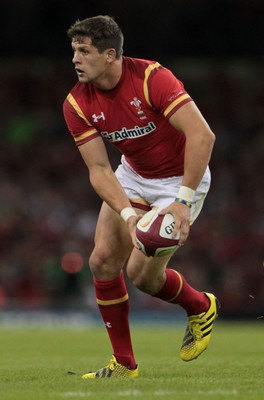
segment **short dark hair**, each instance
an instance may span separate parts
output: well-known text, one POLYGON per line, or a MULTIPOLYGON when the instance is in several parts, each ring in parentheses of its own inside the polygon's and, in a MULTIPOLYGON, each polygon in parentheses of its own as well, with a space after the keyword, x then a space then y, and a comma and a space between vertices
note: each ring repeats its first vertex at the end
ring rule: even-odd
POLYGON ((92 40, 92 45, 98 49, 99 53, 101 53, 109 48, 114 48, 118 59, 123 53, 123 43, 124 39, 123 34, 118 24, 114 20, 114 18, 107 15, 100 15, 82 20, 78 20, 71 26, 67 32, 68 36, 72 40, 82 41, 84 37, 88 37, 92 40))

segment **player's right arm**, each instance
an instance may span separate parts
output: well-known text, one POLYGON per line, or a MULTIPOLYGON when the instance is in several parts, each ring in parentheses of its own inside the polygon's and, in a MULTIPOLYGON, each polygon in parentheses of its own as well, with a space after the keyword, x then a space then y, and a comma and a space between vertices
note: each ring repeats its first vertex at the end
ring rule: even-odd
POLYGON ((91 184, 98 195, 102 199, 114 210, 119 213, 123 209, 126 207, 131 207, 125 192, 116 177, 111 167, 105 145, 101 136, 97 130, 88 119, 84 109, 82 89, 82 86, 77 84, 73 90, 74 96, 71 92, 67 97, 63 105, 64 116, 69 130, 76 144, 89 171, 89 175, 91 184))
POLYGON ((78 147, 84 161, 88 168, 90 181, 92 186, 100 198, 104 200, 109 206, 117 212, 120 213, 123 208, 127 207, 131 207, 130 203, 122 187, 116 177, 112 169, 102 137, 98 137, 78 147))
POLYGON ((134 246, 138 248, 135 231, 137 222, 140 217, 133 215, 133 210, 126 194, 124 190, 115 175, 112 169, 104 143, 100 136, 78 147, 84 161, 88 168, 89 172, 90 183, 100 198, 106 202, 110 207, 122 216, 123 211, 124 212, 123 217, 127 223, 134 246))
POLYGON ((137 247, 135 236, 135 229, 138 218, 135 213, 124 190, 113 172, 103 140, 101 136, 88 120, 79 105, 70 93, 65 101, 63 107, 65 119, 69 130, 74 140, 88 169, 89 173, 90 182, 95 191, 101 199, 105 201, 113 210, 120 214, 127 224, 134 244, 137 247))

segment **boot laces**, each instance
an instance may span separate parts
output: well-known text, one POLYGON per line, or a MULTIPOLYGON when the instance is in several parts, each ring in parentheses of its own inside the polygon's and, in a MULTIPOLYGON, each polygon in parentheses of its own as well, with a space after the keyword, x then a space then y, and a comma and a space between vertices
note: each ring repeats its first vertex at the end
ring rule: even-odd
POLYGON ((194 317, 190 317, 189 320, 189 330, 194 339, 198 341, 202 339, 203 336, 201 328, 203 324, 204 324, 208 321, 207 320, 206 318, 197 318, 196 316, 194 317))

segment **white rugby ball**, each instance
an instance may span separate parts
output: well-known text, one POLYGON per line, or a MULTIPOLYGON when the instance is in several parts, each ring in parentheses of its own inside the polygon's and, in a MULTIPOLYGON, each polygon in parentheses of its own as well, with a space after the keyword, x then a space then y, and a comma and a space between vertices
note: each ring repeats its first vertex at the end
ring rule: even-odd
POLYGON ((148 212, 138 221, 136 229, 136 234, 137 242, 141 250, 145 255, 155 257, 159 257, 171 254, 175 252, 179 246, 178 244, 179 236, 179 232, 176 237, 177 238, 172 238, 172 233, 174 228, 175 222, 173 217, 171 214, 159 215, 160 209, 153 209, 148 212))

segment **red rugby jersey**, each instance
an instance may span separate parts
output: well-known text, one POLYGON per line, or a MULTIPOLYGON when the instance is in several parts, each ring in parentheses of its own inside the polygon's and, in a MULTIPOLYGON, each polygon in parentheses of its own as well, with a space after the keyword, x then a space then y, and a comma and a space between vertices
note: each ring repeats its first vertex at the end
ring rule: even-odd
POLYGON ((109 141, 118 148, 132 168, 140 175, 146 178, 162 178, 183 175, 184 150, 185 146, 185 136, 173 128, 168 120, 173 113, 183 105, 192 100, 184 88, 183 84, 170 71, 154 61, 123 57, 123 67, 121 79, 113 89, 108 91, 99 90, 92 84, 77 83, 66 98, 63 106, 65 119, 69 129, 77 145, 81 145, 101 135, 105 140, 109 141))

